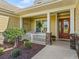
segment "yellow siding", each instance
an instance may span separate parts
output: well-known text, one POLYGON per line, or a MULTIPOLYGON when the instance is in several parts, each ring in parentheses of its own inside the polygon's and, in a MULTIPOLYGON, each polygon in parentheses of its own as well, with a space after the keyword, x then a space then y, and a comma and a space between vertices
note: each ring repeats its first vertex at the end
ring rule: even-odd
POLYGON ((51 26, 51 29, 52 35, 56 35, 55 31, 56 29, 55 28, 56 24, 55 26, 56 20, 56 16, 54 15, 52 16, 51 17, 51 24, 50 22, 51 26))
POLYGON ((8 23, 9 19, 9 17, 7 16, 0 15, 0 32, 4 32, 7 28, 8 23))
POLYGON ((79 33, 79 0, 76 8, 76 32, 79 33))
POLYGON ((31 23, 30 19, 25 19, 27 18, 23 19, 23 26, 26 31, 27 32, 31 31, 31 23))
POLYGON ((36 28, 36 20, 41 20, 39 21, 44 20, 46 20, 45 16, 44 18, 25 18, 23 21, 23 26, 26 31, 26 32, 33 31, 34 32, 36 28))
MULTIPOLYGON (((43 20, 47 20, 47 18, 45 17, 41 18, 27 18, 23 20, 23 26, 26 31, 26 32, 33 31, 34 32, 36 28, 36 20, 41 20, 39 21, 43 20)), ((56 16, 54 15, 52 16, 51 17, 50 22, 51 20, 50 26, 51 24, 51 29, 52 35, 53 35, 57 34, 55 32, 55 26, 56 16)))
POLYGON ((35 20, 31 20, 31 31, 35 31, 35 20))
POLYGON ((8 28, 15 27, 20 27, 20 24, 19 26, 20 22, 20 21, 18 17, 10 17, 9 19, 8 28))

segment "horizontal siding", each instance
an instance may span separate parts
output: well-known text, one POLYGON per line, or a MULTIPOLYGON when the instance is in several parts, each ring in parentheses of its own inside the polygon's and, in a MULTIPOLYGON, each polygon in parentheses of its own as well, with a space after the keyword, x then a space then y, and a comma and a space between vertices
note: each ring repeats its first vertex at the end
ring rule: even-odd
POLYGON ((0 32, 4 32, 7 28, 8 25, 9 17, 7 16, 0 15, 0 32))
POLYGON ((20 19, 17 17, 10 17, 9 19, 8 28, 15 27, 20 27, 20 19))

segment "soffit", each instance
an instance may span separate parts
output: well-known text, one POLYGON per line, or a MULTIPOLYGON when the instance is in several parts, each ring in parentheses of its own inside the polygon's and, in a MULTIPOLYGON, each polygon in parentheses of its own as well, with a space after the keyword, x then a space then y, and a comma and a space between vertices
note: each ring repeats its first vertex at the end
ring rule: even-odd
POLYGON ((41 11, 47 10, 51 9, 58 8, 66 6, 74 5, 76 1, 77 0, 63 0, 59 2, 46 5, 35 8, 27 9, 23 10, 20 12, 18 13, 21 15, 32 13, 35 13, 41 11))

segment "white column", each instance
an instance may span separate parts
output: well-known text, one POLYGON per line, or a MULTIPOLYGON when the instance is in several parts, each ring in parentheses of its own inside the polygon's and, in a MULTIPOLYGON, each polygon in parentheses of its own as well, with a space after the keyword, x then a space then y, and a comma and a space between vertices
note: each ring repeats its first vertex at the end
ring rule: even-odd
POLYGON ((24 27, 23 26, 23 20, 21 16, 20 18, 20 28, 24 27))
POLYGON ((55 23, 55 34, 58 39, 58 24, 57 13, 54 15, 56 16, 55 23))
POLYGON ((47 33, 50 33, 50 13, 48 11, 47 16, 47 33))
POLYGON ((75 33, 74 30, 74 18, 75 20, 74 16, 75 12, 74 14, 74 8, 71 8, 70 11, 70 34, 75 33))

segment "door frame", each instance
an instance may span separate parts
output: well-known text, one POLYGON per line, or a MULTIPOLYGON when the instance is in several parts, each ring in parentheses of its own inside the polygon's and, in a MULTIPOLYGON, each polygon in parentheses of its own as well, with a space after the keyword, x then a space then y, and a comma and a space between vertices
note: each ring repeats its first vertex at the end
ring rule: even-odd
MULTIPOLYGON (((62 19, 58 19, 58 26, 57 24, 58 28, 58 38, 60 38, 59 35, 59 20, 63 20, 68 19, 69 23, 69 27, 68 32, 69 30, 68 34, 69 32, 70 34, 70 18, 64 18, 62 19)), ((62 37, 61 39, 63 39, 62 37)), ((65 39, 65 38, 64 37, 64 39, 65 39)))

